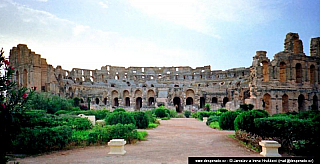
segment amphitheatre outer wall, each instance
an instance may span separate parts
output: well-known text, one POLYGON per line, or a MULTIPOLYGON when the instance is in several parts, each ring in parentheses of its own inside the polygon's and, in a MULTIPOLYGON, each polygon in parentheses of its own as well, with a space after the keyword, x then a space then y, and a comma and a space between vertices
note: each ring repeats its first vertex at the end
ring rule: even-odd
POLYGON ((107 65, 95 70, 73 68, 71 71, 62 69, 61 66, 54 67, 38 54, 32 51, 25 44, 20 44, 10 50, 10 54, 9 59, 11 64, 16 70, 14 80, 21 86, 30 87, 38 87, 37 92, 49 92, 64 97, 72 98, 79 97, 82 104, 86 104, 91 103, 91 108, 96 109, 121 107, 130 111, 151 109, 163 105, 169 108, 175 109, 179 112, 186 110, 202 110, 207 102, 213 110, 224 107, 230 110, 235 110, 239 108, 239 105, 244 103, 253 104, 255 108, 265 109, 271 114, 282 113, 292 111, 304 111, 312 108, 319 109, 320 61, 320 37, 311 39, 310 48, 310 56, 306 56, 303 50, 303 45, 297 33, 288 33, 284 41, 284 50, 274 55, 273 61, 266 57, 266 51, 257 51, 250 67, 235 68, 227 70, 211 70, 211 66, 196 67, 195 69, 185 66, 161 67, 122 67, 107 65))

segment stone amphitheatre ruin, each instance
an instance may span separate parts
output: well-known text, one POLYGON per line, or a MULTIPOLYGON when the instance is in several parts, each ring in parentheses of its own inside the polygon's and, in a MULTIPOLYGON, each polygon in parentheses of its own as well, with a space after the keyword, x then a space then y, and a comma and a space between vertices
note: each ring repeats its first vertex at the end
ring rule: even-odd
POLYGON ((224 107, 230 110, 238 109, 240 104, 253 104, 255 108, 266 109, 270 114, 281 113, 291 111, 302 111, 309 110, 313 107, 318 109, 319 105, 318 101, 320 80, 320 37, 311 39, 310 48, 310 56, 306 56, 303 50, 303 45, 297 33, 287 33, 284 43, 284 50, 274 55, 274 59, 270 60, 266 55, 267 51, 257 51, 253 59, 252 66, 248 67, 235 68, 223 71, 221 70, 211 70, 211 66, 197 67, 196 68, 175 66, 171 67, 122 67, 107 65, 95 70, 73 68, 71 71, 62 69, 61 65, 55 68, 47 63, 46 59, 28 49, 27 45, 21 44, 11 49, 9 60, 16 70, 14 78, 19 85, 27 87, 37 87, 40 92, 48 92, 59 95, 63 97, 79 97, 84 104, 91 102, 92 108, 99 109, 104 108, 111 109, 117 107, 122 107, 128 110, 144 110, 154 108, 161 105, 164 105, 169 108, 174 108, 179 112, 186 110, 201 110, 207 102, 214 109, 224 107))

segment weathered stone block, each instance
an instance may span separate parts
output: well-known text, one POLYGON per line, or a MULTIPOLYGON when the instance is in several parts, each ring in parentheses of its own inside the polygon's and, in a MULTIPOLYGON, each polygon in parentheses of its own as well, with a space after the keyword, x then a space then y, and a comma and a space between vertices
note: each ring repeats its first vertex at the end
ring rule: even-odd
POLYGON ((258 144, 262 146, 262 152, 260 154, 265 157, 281 157, 281 156, 278 152, 278 148, 281 147, 281 143, 280 145, 277 141, 267 140, 263 140, 258 144))
POLYGON ((116 154, 123 155, 127 152, 124 150, 124 146, 126 143, 127 142, 123 139, 113 139, 108 142, 108 146, 110 147, 110 152, 107 154, 116 154))

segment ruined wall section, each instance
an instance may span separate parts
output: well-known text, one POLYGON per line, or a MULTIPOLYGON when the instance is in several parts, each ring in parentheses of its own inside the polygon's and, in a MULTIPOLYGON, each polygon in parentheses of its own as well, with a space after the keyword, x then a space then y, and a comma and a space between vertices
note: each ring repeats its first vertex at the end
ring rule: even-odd
POLYGON ((274 58, 271 62, 266 56, 266 51, 257 51, 256 55, 253 59, 253 63, 251 68, 250 89, 251 97, 245 101, 248 103, 254 104, 256 108, 264 108, 271 114, 287 112, 290 110, 299 111, 310 110, 312 105, 316 105, 318 109, 319 107, 318 103, 320 78, 319 73, 320 68, 319 63, 320 62, 319 58, 312 56, 307 56, 303 53, 302 44, 298 34, 294 33, 288 33, 285 39, 285 50, 274 55, 274 58))

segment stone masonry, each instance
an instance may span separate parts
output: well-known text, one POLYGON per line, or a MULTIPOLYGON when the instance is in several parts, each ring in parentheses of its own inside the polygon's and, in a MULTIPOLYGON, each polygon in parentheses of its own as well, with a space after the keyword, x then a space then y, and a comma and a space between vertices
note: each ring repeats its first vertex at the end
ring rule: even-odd
POLYGON ((291 111, 304 111, 313 108, 319 108, 318 97, 319 97, 320 71, 320 37, 311 39, 310 48, 310 56, 306 56, 303 51, 303 45, 297 33, 287 33, 284 43, 284 50, 274 55, 274 59, 271 60, 266 57, 266 51, 257 51, 253 59, 252 66, 248 67, 235 68, 223 71, 221 70, 211 70, 211 66, 197 67, 194 69, 190 67, 175 66, 171 67, 119 67, 108 65, 102 66, 100 70, 96 69, 94 70, 74 68, 71 71, 62 69, 61 65, 55 68, 51 65, 47 64, 46 59, 28 49, 27 45, 21 44, 11 49, 9 58, 12 66, 16 67, 15 80, 20 86, 31 87, 37 87, 39 92, 48 92, 69 98, 80 97, 81 103, 86 104, 90 101, 93 109, 111 108, 121 107, 131 111, 136 110, 145 110, 164 105, 169 108, 175 109, 179 112, 186 110, 199 110, 203 109, 205 104, 209 103, 214 110, 224 107, 230 110, 235 110, 239 108, 239 105, 244 103, 253 104, 255 108, 266 109, 270 114, 281 113, 291 111))

